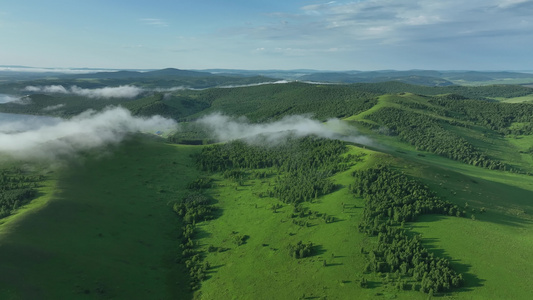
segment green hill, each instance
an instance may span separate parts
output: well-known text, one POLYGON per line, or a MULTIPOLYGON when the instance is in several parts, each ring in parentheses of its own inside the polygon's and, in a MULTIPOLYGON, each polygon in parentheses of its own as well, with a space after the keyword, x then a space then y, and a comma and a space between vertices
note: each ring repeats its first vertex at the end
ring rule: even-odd
MULTIPOLYGON (((18 163, 20 173, 12 173, 14 161, 1 172, 12 190, 18 188, 38 191, 14 209, 9 192, 0 193, 11 213, 0 220, 0 262, 5 270, 0 277, 0 298, 13 299, 41 298, 268 299, 424 299, 435 296, 445 299, 528 299, 533 291, 531 281, 533 234, 533 103, 506 103, 510 99, 533 96, 533 89, 521 86, 431 87, 395 82, 338 85, 295 83, 156 92, 135 99, 115 101, 141 117, 156 114, 187 122, 182 132, 168 139, 135 135, 116 148, 106 150, 107 155, 84 153, 84 162, 71 162, 51 173, 41 165, 28 162, 18 163), (372 141, 365 146, 311 136, 302 138, 290 137, 284 142, 265 147, 266 141, 249 144, 240 140, 208 145, 205 133, 199 132, 193 120, 214 112, 246 118, 253 123, 265 123, 293 115, 310 115, 320 121, 339 117, 372 141)), ((69 116, 89 107, 101 110, 102 104, 79 98, 70 101, 55 95, 32 95, 32 103, 0 105, 1 110, 37 114, 45 107, 65 103, 58 115, 69 116)))

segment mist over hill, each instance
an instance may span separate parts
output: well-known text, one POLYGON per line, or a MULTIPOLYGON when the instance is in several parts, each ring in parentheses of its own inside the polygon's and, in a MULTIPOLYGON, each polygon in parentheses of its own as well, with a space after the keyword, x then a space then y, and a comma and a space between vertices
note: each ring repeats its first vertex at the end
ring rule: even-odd
POLYGON ((155 293, 144 286, 157 287, 162 299, 192 299, 200 294, 212 299, 231 299, 238 295, 258 299, 277 292, 281 299, 329 297, 338 299, 369 298, 425 299, 435 295, 460 299, 521 296, 532 292, 524 266, 533 268, 531 261, 523 259, 529 245, 523 234, 531 231, 533 152, 533 88, 528 87, 529 74, 503 72, 424 71, 326 72, 307 70, 240 71, 236 70, 189 71, 169 68, 161 70, 130 70, 69 74, 35 73, 37 77, 14 76, 0 82, 0 112, 0 135, 0 228, 9 228, 7 235, 0 230, 0 236, 12 241, 0 247, 2 264, 18 276, 29 274, 41 280, 14 282, 11 277, 0 276, 0 298, 8 294, 6 285, 22 296, 35 289, 45 298, 72 298, 81 295, 106 295, 150 298, 155 293), (34 259, 35 248, 52 254, 62 262, 42 259, 43 269, 24 262, 34 259), (102 270, 112 267, 119 275, 102 278, 102 270), (31 208, 41 202, 42 210, 31 208))

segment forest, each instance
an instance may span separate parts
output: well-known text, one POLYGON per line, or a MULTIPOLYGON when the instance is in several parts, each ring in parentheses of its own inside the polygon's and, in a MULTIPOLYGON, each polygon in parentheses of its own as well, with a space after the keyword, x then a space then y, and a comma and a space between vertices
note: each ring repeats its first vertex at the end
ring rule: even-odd
POLYGON ((358 196, 364 197, 366 201, 363 216, 359 225, 359 230, 367 235, 379 237, 377 249, 368 250, 368 263, 365 267, 365 271, 386 272, 393 274, 387 279, 396 281, 399 289, 407 288, 406 278, 410 278, 417 283, 411 283, 412 289, 431 294, 445 292, 462 285, 462 275, 455 272, 447 259, 436 257, 424 248, 418 236, 409 236, 404 226, 408 222, 416 222, 416 218, 423 214, 441 214, 460 217, 466 214, 465 210, 447 201, 442 200, 421 183, 387 167, 382 166, 375 168, 352 173, 355 180, 351 188, 352 192, 358 196))
POLYGON ((28 203, 36 197, 38 193, 37 192, 38 183, 43 180, 43 175, 38 175, 30 174, 17 167, 10 168, 6 168, 0 169, 0 219, 10 215, 18 208, 28 203))
MULTIPOLYGON (((446 126, 456 126, 462 124, 455 121, 447 121, 433 117, 429 115, 392 107, 385 107, 368 116, 367 118, 383 126, 393 134, 399 136, 403 141, 407 142, 416 147, 417 150, 428 151, 455 160, 461 161, 475 166, 479 166, 491 169, 504 169, 509 168, 505 164, 489 157, 476 148, 464 138, 447 129, 446 126)), ((379 129, 379 126, 374 126, 375 129, 379 129)))

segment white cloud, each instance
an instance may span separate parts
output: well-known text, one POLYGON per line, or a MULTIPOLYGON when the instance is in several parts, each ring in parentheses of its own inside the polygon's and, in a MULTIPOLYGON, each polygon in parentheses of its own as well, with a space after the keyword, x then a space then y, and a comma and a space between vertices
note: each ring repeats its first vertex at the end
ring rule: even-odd
MULTIPOLYGON (((522 34, 533 38, 533 24, 525 22, 515 22, 510 20, 529 20, 533 11, 533 1, 515 0, 462 1, 457 0, 443 1, 413 1, 374 0, 370 1, 329 2, 304 6, 296 14, 271 15, 272 17, 290 22, 275 22, 244 28, 236 34, 263 41, 267 40, 278 44, 279 53, 286 55, 300 54, 305 55, 314 55, 313 51, 296 51, 300 49, 327 49, 333 46, 346 49, 370 49, 375 52, 395 51, 390 49, 380 49, 378 45, 409 45, 416 49, 418 43, 425 45, 439 43, 446 47, 451 47, 453 41, 470 42, 462 40, 464 38, 461 34, 467 27, 471 32, 469 38, 497 40, 493 37, 505 39, 514 34, 522 34), (491 36, 486 34, 492 32, 491 36)), ((255 52, 265 52, 262 48, 255 52)))
POLYGON ((20 97, 18 97, 10 95, 4 94, 0 94, 0 103, 4 103, 13 102, 20 100, 20 97))
POLYGON ((23 91, 34 92, 55 93, 68 94, 69 92, 66 88, 61 85, 51 85, 47 86, 26 86, 23 90, 23 91))
POLYGON ((92 89, 86 89, 75 86, 71 86, 71 92, 78 95, 85 96, 91 98, 133 98, 145 91, 141 88, 129 85, 123 85, 125 86, 113 87, 108 87, 92 89))
POLYGON ((105 99, 114 98, 135 98, 140 94, 144 92, 144 89, 130 85, 127 85, 115 87, 108 87, 91 89, 81 88, 76 86, 72 86, 68 89, 67 89, 61 85, 52 85, 48 86, 26 86, 22 91, 35 92, 50 93, 73 94, 86 97, 93 98, 101 98, 105 99))
POLYGON ((301 137, 314 135, 325 138, 342 140, 367 145, 372 143, 369 139, 357 133, 357 131, 346 123, 337 119, 332 119, 325 123, 320 122, 301 115, 288 116, 278 121, 267 123, 250 123, 244 118, 233 118, 219 113, 215 113, 198 119, 195 123, 202 127, 219 141, 228 141, 238 139, 243 139, 251 143, 265 143, 269 145, 273 145, 281 143, 291 136, 301 137))
POLYGON ((158 116, 147 118, 133 117, 129 111, 123 108, 109 108, 101 112, 88 111, 68 120, 55 120, 52 124, 34 123, 32 127, 21 127, 15 122, 0 125, 0 153, 19 159, 55 159, 72 156, 81 151, 89 150, 120 143, 129 133, 140 132, 147 132, 166 131, 176 129, 177 125, 175 121, 158 116), (20 132, 13 132, 16 127, 20 132))

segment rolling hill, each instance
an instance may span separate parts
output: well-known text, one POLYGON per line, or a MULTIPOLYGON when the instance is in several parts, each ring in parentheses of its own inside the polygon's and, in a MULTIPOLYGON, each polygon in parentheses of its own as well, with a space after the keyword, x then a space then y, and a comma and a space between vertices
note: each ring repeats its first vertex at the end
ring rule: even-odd
MULTIPOLYGON (((25 105, 14 103, 0 104, 0 111, 70 117, 90 107, 98 110, 109 104, 123 106, 138 116, 160 115, 182 121, 184 130, 166 138, 136 134, 102 158, 96 153, 84 153, 83 164, 72 162, 52 172, 36 162, 10 162, 23 167, 18 175, 5 171, 4 176, 40 178, 34 187, 38 197, 0 221, 0 253, 6 270, 0 278, 0 298, 115 298, 148 297, 164 299, 426 299, 435 295, 447 299, 527 299, 533 293, 530 249, 533 244, 533 150, 533 88, 515 85, 459 86, 445 84, 441 86, 415 85, 397 81, 347 84, 306 83, 302 82, 194 90, 153 91, 132 99, 97 100, 56 95, 31 95, 31 102, 25 105), (216 112, 239 119, 245 117, 249 124, 267 124, 296 115, 309 115, 320 122, 335 118, 368 139, 363 145, 331 138, 288 135, 273 142, 268 135, 253 144, 244 139, 212 144, 212 136, 194 121, 216 112), (53 113, 42 108, 61 104, 65 105, 53 113)), ((470 73, 412 72, 402 75, 429 78, 456 76, 455 80, 487 79, 470 73)), ((181 76, 181 70, 168 69, 155 72, 153 85, 161 77, 181 76)), ((378 72, 366 75, 381 78, 395 72, 378 72)), ((493 79, 514 74, 483 74, 493 79)), ((185 80, 196 80, 195 73, 185 80)))

